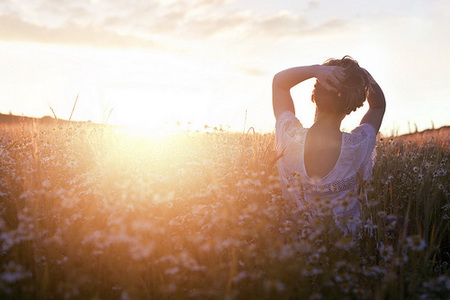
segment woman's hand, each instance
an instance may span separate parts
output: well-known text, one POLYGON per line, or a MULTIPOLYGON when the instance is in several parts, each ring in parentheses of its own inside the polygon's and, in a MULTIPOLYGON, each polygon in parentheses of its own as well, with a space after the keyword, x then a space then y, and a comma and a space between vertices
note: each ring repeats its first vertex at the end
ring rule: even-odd
POLYGON ((317 73, 315 76, 319 82, 327 91, 332 92, 339 92, 341 86, 341 82, 345 76, 344 68, 337 66, 324 66, 322 65, 317 67, 317 73))
POLYGON ((310 65, 312 66, 309 66, 296 67, 284 70, 278 73, 274 77, 272 86, 273 100, 273 106, 275 117, 277 117, 284 111, 290 111, 295 114, 294 104, 289 90, 294 86, 303 81, 313 77, 317 78, 322 86, 327 90, 331 92, 337 92, 340 90, 341 80, 346 76, 343 68, 336 66, 310 65))

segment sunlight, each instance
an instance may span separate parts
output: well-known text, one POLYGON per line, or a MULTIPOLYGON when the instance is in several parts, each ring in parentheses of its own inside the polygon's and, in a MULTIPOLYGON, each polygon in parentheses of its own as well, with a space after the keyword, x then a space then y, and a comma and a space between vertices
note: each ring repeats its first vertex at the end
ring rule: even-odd
MULTIPOLYGON (((109 57, 110 63, 116 70, 115 74, 103 74, 103 79, 98 85, 98 95, 97 100, 103 108, 103 119, 108 124, 128 127, 154 135, 163 135, 172 134, 180 130, 200 130, 206 125, 213 127, 225 127, 231 123, 236 114, 229 109, 222 109, 232 101, 238 101, 238 96, 223 93, 224 81, 230 81, 226 74, 224 65, 213 69, 195 59, 190 59, 181 55, 152 55, 136 50, 131 58, 128 54, 122 53, 109 57)), ((238 122, 242 122, 240 115, 238 122)), ((93 103, 97 99, 92 99, 93 103)))
POLYGON ((128 133, 134 136, 141 136, 150 137, 172 135, 179 132, 180 128, 179 124, 186 124, 190 118, 195 115, 195 107, 180 104, 180 97, 171 96, 169 92, 155 91, 140 89, 133 89, 112 89, 111 102, 112 111, 107 123, 125 128, 128 133))

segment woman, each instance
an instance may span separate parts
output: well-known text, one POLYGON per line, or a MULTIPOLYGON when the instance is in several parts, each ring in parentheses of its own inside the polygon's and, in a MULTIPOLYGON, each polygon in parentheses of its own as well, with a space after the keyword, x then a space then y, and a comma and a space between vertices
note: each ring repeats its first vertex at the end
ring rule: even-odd
POLYGON ((320 65, 296 67, 282 71, 275 75, 273 81, 273 107, 276 120, 276 138, 278 151, 282 155, 278 162, 278 167, 283 189, 283 197, 293 199, 300 208, 314 206, 313 203, 321 203, 320 206, 332 209, 336 223, 345 232, 358 230, 357 221, 361 208, 358 198, 358 193, 366 182, 370 180, 373 165, 372 160, 376 137, 382 121, 385 110, 385 100, 382 90, 369 73, 350 57, 346 56, 341 59, 331 59, 320 65), (312 100, 316 105, 316 115, 314 124, 309 129, 303 127, 301 123, 295 116, 294 104, 289 90, 299 83, 313 77, 317 78, 312 95, 312 100), (370 107, 358 126, 349 133, 339 131, 341 123, 345 116, 363 105, 366 98, 370 107))

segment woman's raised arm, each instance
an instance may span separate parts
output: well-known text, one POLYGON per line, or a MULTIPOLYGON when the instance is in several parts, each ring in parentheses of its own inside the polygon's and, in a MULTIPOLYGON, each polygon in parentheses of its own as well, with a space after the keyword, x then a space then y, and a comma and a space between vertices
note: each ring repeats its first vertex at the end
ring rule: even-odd
POLYGON ((371 80, 371 84, 369 89, 369 93, 367 99, 369 105, 369 109, 362 119, 361 124, 367 123, 373 126, 377 133, 380 128, 385 111, 386 105, 384 94, 382 90, 375 80, 369 75, 371 80))
POLYGON ((272 88, 272 97, 274 114, 276 118, 284 111, 290 111, 295 114, 294 104, 290 93, 290 89, 301 82, 313 77, 317 78, 322 86, 328 91, 337 92, 340 87, 340 81, 344 75, 343 68, 336 66, 311 65, 311 66, 296 67, 287 69, 276 74, 273 79, 272 88))

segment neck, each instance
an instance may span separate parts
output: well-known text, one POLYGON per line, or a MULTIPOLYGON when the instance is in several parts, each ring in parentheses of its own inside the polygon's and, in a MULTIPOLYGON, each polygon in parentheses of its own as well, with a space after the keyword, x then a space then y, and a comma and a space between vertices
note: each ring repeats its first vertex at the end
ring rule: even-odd
POLYGON ((335 130, 340 131, 341 123, 343 119, 345 116, 324 112, 318 111, 316 111, 316 115, 315 120, 313 127, 321 128, 325 128, 329 130, 335 130))

